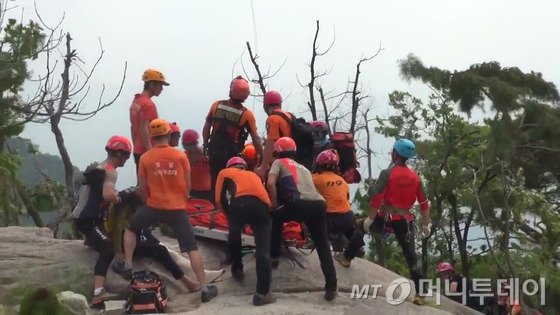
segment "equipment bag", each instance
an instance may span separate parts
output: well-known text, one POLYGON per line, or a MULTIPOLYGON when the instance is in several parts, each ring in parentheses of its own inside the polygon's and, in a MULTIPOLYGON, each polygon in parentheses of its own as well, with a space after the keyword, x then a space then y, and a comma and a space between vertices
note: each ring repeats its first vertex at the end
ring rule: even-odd
POLYGON ((129 314, 165 313, 165 311, 168 301, 165 282, 155 273, 147 270, 135 272, 132 276, 129 288, 130 294, 129 298, 126 304, 126 312, 129 314))
POLYGON ((334 146, 338 154, 340 159, 339 166, 341 174, 345 181, 350 184, 355 183, 359 183, 361 180, 361 176, 358 170, 359 164, 357 160, 356 153, 354 138, 352 133, 344 132, 336 132, 331 135, 330 140, 334 146))
POLYGON ((297 148, 297 151, 295 160, 311 171, 312 171, 316 156, 320 153, 321 144, 323 137, 323 132, 321 128, 310 125, 304 118, 296 116, 290 112, 291 118, 283 112, 277 110, 270 115, 278 115, 288 122, 291 128, 292 138, 296 144, 297 148))

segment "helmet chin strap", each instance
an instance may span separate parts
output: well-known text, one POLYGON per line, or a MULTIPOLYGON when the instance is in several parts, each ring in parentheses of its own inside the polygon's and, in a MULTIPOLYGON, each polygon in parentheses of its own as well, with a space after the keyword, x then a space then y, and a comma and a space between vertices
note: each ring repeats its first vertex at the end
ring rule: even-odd
POLYGON ((390 165, 395 164, 396 158, 397 154, 396 156, 396 153, 394 149, 392 149, 391 154, 391 160, 390 165))

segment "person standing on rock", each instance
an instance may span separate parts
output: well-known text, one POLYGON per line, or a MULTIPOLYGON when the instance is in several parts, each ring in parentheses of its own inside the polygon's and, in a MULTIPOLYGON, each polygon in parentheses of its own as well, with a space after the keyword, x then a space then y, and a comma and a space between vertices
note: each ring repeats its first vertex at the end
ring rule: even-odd
POLYGON ((267 131, 266 140, 264 146, 264 156, 262 156, 262 161, 261 166, 255 169, 255 172, 262 178, 264 178, 274 159, 273 154, 274 145, 277 140, 282 137, 292 137, 292 130, 289 121, 292 117, 291 113, 282 110, 282 104, 283 100, 281 94, 276 91, 269 91, 264 94, 263 101, 263 108, 268 117, 266 121, 266 133, 267 131))
POLYGON ((180 128, 175 121, 171 123, 169 123, 170 129, 170 138, 169 145, 172 147, 178 147, 179 145, 181 135, 180 128))
POLYGON ((229 95, 229 100, 220 100, 213 103, 206 118, 206 121, 202 132, 204 153, 208 156, 211 176, 212 187, 215 187, 216 180, 219 172, 225 168, 227 162, 231 157, 238 156, 242 151, 248 135, 250 135, 256 150, 259 156, 263 157, 263 149, 261 140, 258 134, 255 119, 253 112, 246 108, 243 104, 250 94, 249 82, 239 75, 231 81, 229 95))
MULTIPOLYGON (((424 192, 419 176, 406 165, 407 160, 415 156, 416 152, 414 143, 407 139, 399 139, 394 144, 392 152, 392 161, 389 167, 381 172, 378 179, 371 192, 372 197, 370 204, 371 210, 368 217, 363 223, 363 233, 377 233, 381 232, 387 227, 392 229, 403 252, 416 290, 415 304, 423 306, 423 298, 419 295, 421 292, 419 282, 424 276, 415 251, 415 236, 414 215, 409 211, 417 200, 420 205, 422 220, 422 233, 426 238, 430 233, 429 223, 430 219, 429 203, 424 192)), ((344 267, 349 268, 352 260, 364 243, 362 233, 356 233, 352 238, 345 251, 335 254, 334 258, 344 267)))
POLYGON ((72 212, 76 228, 81 232, 88 241, 89 245, 95 249, 99 254, 94 270, 94 291, 92 301, 92 306, 97 306, 114 296, 107 292, 104 288, 107 271, 115 255, 112 241, 103 224, 103 216, 110 203, 116 204, 121 203, 122 199, 115 187, 117 179, 117 168, 124 166, 132 151, 132 144, 128 139, 122 136, 112 136, 106 144, 107 158, 99 163, 94 163, 87 167, 84 173, 84 180, 79 191, 78 203, 72 212))
POLYGON ((203 150, 199 145, 199 136, 198 132, 192 129, 186 129, 182 136, 182 143, 184 150, 188 157, 191 169, 191 181, 192 185, 190 193, 190 196, 194 198, 204 199, 209 201, 213 201, 210 171, 209 162, 208 158, 203 154, 203 150))
POLYGON ((337 296, 337 283, 336 272, 331 254, 327 235, 326 214, 326 204, 324 199, 315 188, 310 171, 302 165, 294 161, 296 154, 296 144, 292 138, 282 137, 275 142, 272 155, 277 158, 272 164, 266 182, 266 187, 271 201, 272 211, 271 260, 272 268, 277 268, 279 264, 279 259, 282 241, 282 228, 285 221, 303 221, 307 227, 318 254, 324 276, 326 281, 324 298, 328 301, 332 301, 337 296))
POLYGON ((156 119, 149 123, 149 132, 154 146, 140 158, 138 175, 139 183, 138 192, 145 205, 139 208, 130 219, 124 234, 124 250, 126 263, 116 271, 126 278, 130 278, 132 274, 132 259, 134 250, 136 246, 136 235, 149 226, 158 223, 164 223, 171 227, 178 241, 181 252, 188 254, 194 272, 201 287, 201 302, 207 302, 217 296, 217 288, 213 285, 207 285, 202 258, 197 246, 193 229, 189 220, 187 210, 187 199, 191 184, 189 162, 186 154, 169 146, 169 138, 170 128, 168 122, 162 119, 156 119))
POLYGON ((269 214, 270 200, 260 178, 253 172, 246 170, 247 164, 241 157, 234 157, 227 161, 225 169, 220 172, 217 179, 215 197, 217 208, 223 210, 228 217, 229 229, 228 239, 229 251, 232 263, 231 272, 236 281, 242 282, 244 278, 242 255, 241 233, 245 225, 249 224, 254 234, 257 278, 257 284, 256 293, 253 297, 253 305, 258 306, 273 303, 277 300, 270 290, 271 275, 270 256, 271 219, 269 214))
POLYGON ((148 130, 148 126, 150 122, 158 117, 157 108, 151 97, 160 95, 164 86, 169 86, 163 73, 156 69, 148 69, 143 72, 142 80, 144 83, 143 91, 135 95, 129 111, 131 127, 131 135, 134 148, 133 154, 137 173, 140 156, 152 147, 148 130))

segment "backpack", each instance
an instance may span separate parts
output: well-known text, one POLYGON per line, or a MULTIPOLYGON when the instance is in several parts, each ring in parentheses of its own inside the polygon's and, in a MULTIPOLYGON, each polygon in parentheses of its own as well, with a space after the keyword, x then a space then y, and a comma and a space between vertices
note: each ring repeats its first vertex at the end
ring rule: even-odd
POLYGON ((297 118, 294 114, 290 113, 291 118, 287 116, 284 112, 276 111, 270 115, 278 115, 288 122, 291 128, 292 139, 296 142, 297 150, 295 161, 301 164, 311 171, 312 171, 315 159, 320 152, 323 135, 322 131, 320 128, 312 126, 301 117, 297 118))
POLYGON ((338 154, 340 159, 339 166, 342 176, 346 182, 350 184, 355 183, 359 183, 361 180, 361 176, 357 169, 359 166, 356 155, 356 151, 354 139, 352 133, 342 132, 336 132, 331 135, 330 140, 338 154))
POLYGON ((155 273, 147 270, 135 272, 132 276, 129 288, 130 296, 126 303, 126 313, 131 314, 164 313, 168 302, 165 282, 155 273))

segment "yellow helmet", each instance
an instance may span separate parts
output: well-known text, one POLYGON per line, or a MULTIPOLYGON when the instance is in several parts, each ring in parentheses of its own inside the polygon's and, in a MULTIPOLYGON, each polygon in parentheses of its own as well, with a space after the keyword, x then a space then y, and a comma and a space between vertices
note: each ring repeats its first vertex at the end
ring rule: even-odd
POLYGON ((144 82, 153 81, 162 82, 163 85, 167 86, 170 84, 166 82, 164 74, 160 71, 156 69, 146 69, 143 74, 142 79, 144 82))
POLYGON ((169 133, 171 128, 170 127, 168 122, 162 119, 155 119, 150 122, 149 127, 149 131, 150 137, 153 137, 165 135, 169 133))

